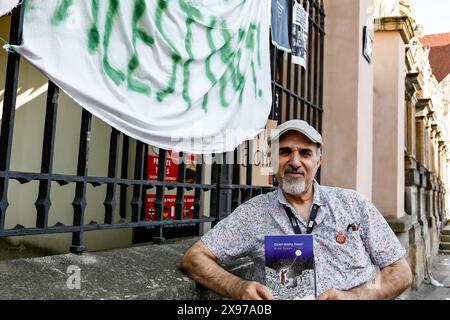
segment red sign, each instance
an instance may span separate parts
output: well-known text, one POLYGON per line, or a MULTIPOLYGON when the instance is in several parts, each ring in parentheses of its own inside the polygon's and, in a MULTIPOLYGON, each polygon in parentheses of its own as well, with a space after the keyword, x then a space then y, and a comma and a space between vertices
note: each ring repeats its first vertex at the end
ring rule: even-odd
MULTIPOLYGON (((164 199, 163 220, 176 220, 176 212, 175 207, 176 195, 165 195, 164 199)), ((195 197, 192 195, 184 195, 183 219, 190 219, 194 218, 194 205, 193 207, 195 197)), ((147 199, 146 204, 146 218, 153 221, 156 220, 155 206, 156 194, 150 194, 145 198, 147 199)))
MULTIPOLYGON (((178 171, 179 165, 178 167, 180 157, 178 152, 168 151, 168 156, 166 160, 166 172, 164 182, 177 182, 178 176, 178 171)), ((153 154, 148 154, 148 180, 157 181, 158 173, 158 165, 159 161, 158 156, 153 154)), ((187 157, 187 162, 191 163, 195 161, 195 155, 191 155, 187 157)))
MULTIPOLYGON (((169 156, 166 160, 166 172, 164 182, 176 182, 178 177, 178 159, 173 159, 169 151, 169 156)), ((158 165, 159 161, 158 156, 152 155, 148 155, 148 180, 157 181, 158 171, 158 165)))
MULTIPOLYGON (((176 152, 168 151, 168 156, 166 160, 166 165, 165 182, 178 182, 179 163, 180 155, 176 152)), ((164 199, 163 220, 175 220, 176 212, 175 207, 176 195, 172 194, 165 194, 164 199)), ((158 163, 159 157, 153 153, 148 154, 148 180, 153 181, 157 181, 158 171, 158 163)), ((150 220, 156 220, 155 209, 156 194, 146 194, 146 218, 150 220)), ((184 195, 183 219, 192 218, 194 217, 194 209, 193 205, 194 201, 194 195, 184 195)), ((195 155, 190 155, 186 157, 188 163, 194 163, 195 159, 195 155)))

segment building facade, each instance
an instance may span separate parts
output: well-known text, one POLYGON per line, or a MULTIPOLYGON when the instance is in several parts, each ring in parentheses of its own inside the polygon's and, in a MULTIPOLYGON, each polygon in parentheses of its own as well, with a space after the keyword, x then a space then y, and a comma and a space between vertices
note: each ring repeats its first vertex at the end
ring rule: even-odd
POLYGON ((448 220, 448 110, 444 91, 431 71, 427 48, 422 45, 420 24, 414 19, 414 7, 407 1, 375 1, 325 1, 325 7, 331 14, 327 17, 325 54, 324 137, 325 144, 324 149, 325 162, 322 169, 322 180, 324 184, 334 185, 355 189, 371 199, 389 223, 401 242, 407 249, 409 262, 414 274, 414 288, 418 287, 424 280, 439 251, 440 232, 442 224, 448 220), (371 59, 363 59, 364 26, 371 31, 374 39, 371 59))

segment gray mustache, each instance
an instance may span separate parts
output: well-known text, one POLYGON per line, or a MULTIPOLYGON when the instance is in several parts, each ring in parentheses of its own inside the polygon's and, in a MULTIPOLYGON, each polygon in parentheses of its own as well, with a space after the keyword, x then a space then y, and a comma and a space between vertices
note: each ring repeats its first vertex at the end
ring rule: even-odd
POLYGON ((304 170, 291 168, 287 168, 285 171, 285 173, 290 173, 305 174, 304 170))

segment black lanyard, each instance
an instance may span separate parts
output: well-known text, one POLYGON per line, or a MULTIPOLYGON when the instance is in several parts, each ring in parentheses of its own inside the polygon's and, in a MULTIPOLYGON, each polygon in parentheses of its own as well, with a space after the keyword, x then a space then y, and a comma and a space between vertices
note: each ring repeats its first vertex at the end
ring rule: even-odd
MULTIPOLYGON (((284 204, 284 208, 289 219, 296 234, 302 234, 301 230, 299 226, 297 217, 294 214, 291 209, 291 208, 284 204)), ((319 205, 315 204, 313 204, 310 215, 308 223, 306 232, 307 234, 311 234, 316 223, 316 219, 318 211, 319 205)))

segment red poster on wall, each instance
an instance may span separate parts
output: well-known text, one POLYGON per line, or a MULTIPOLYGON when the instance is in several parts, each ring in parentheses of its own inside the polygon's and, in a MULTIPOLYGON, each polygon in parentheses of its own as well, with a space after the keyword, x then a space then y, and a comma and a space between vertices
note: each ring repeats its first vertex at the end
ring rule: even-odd
MULTIPOLYGON (((168 155, 166 162, 166 173, 164 181, 167 182, 176 182, 178 177, 178 163, 179 158, 178 154, 174 154, 169 150, 168 155)), ((154 154, 153 152, 149 152, 148 159, 148 180, 153 181, 157 181, 158 169, 158 157, 160 156, 154 154)))
MULTIPOLYGON (((176 152, 168 151, 168 155, 166 161, 166 165, 165 182, 177 182, 179 169, 180 155, 176 152)), ((175 220, 176 218, 175 204, 176 198, 175 190, 167 191, 164 197, 163 220, 175 220), (172 191, 172 195, 168 193, 172 191)), ((158 162, 159 158, 158 154, 158 150, 153 150, 150 147, 148 158, 148 181, 157 181, 158 171, 158 162)), ((153 189, 148 191, 146 198, 146 218, 150 220, 156 220, 155 209, 155 202, 156 198, 155 189, 153 189)), ((185 194, 184 196, 183 219, 194 218, 194 207, 193 205, 195 197, 193 194, 185 194)), ((190 155, 186 157, 186 178, 185 182, 192 183, 195 176, 195 155, 190 155)))

